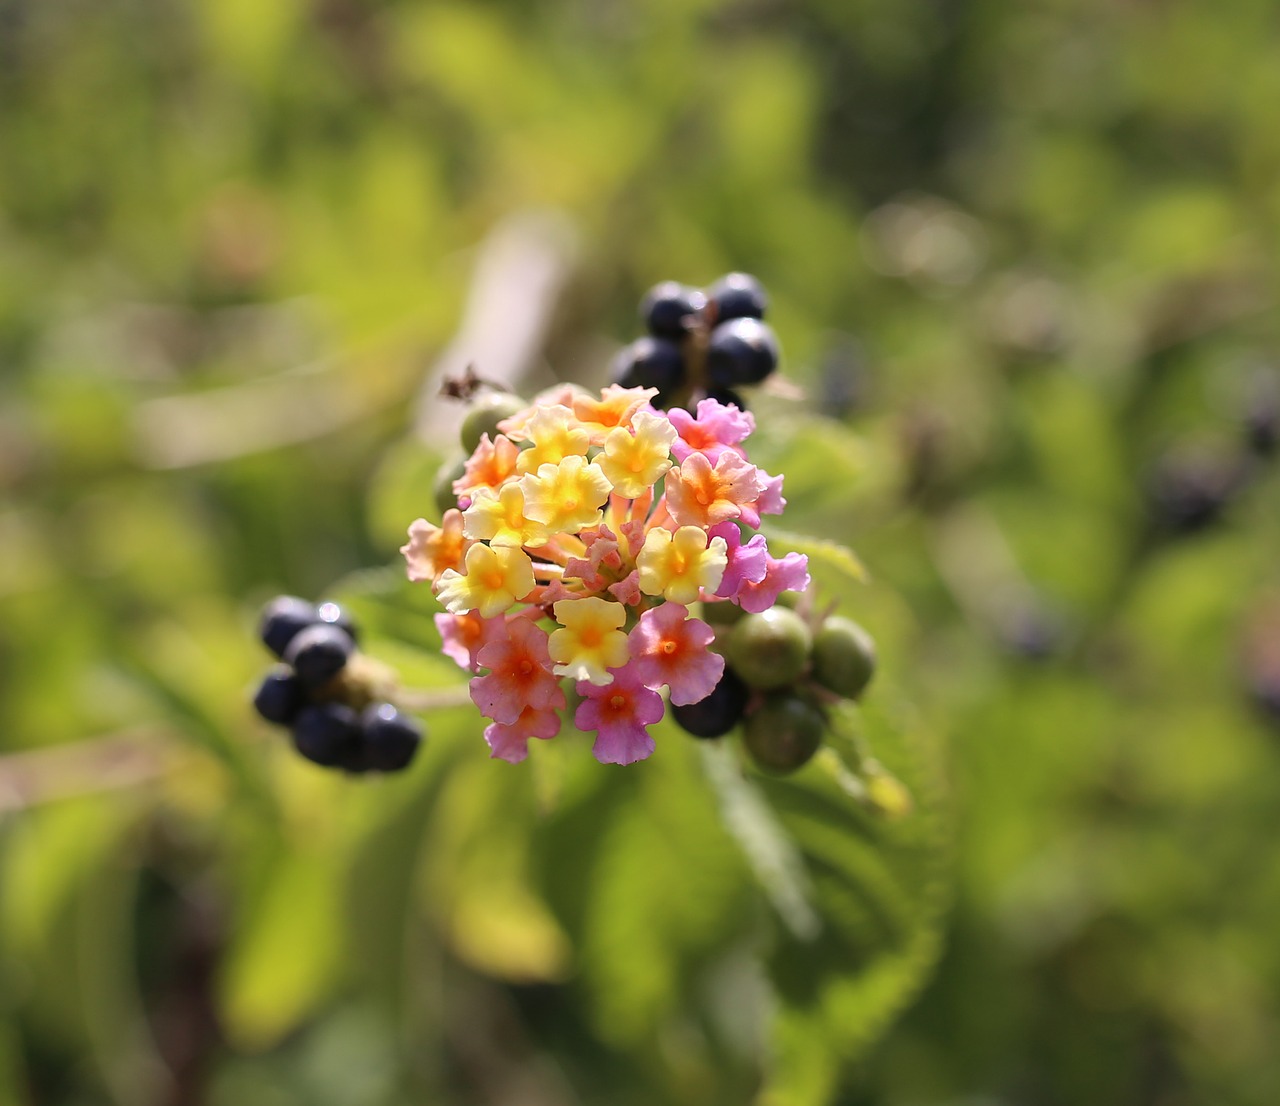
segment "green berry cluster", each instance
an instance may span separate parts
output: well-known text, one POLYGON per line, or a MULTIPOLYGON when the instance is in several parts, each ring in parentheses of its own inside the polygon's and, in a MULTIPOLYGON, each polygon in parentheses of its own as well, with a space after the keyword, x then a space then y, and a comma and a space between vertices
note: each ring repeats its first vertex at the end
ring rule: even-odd
MULTIPOLYGON (((876 650, 871 636, 853 620, 836 615, 809 617, 783 604, 716 625, 716 647, 726 659, 725 673, 710 696, 692 706, 672 708, 675 721, 697 738, 721 737, 741 723, 744 746, 756 764, 768 772, 789 773, 810 761, 829 729, 828 706, 840 700, 856 700, 863 694, 876 669, 876 650)), ((725 604, 708 605, 707 616, 729 613, 725 604)))
POLYGON ((263 719, 289 729, 295 750, 311 762, 353 773, 398 771, 409 765, 423 739, 422 727, 385 698, 386 674, 357 651, 358 630, 347 612, 335 602, 313 604, 293 596, 279 596, 267 603, 262 613, 258 635, 264 644, 281 662, 263 678, 253 702, 263 719))

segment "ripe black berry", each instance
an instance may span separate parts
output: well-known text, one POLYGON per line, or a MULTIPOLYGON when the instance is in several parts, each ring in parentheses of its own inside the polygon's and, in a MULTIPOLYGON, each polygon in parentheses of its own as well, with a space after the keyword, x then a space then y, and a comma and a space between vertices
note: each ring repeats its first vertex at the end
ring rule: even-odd
POLYGON ((707 370, 712 386, 721 388, 761 382, 776 369, 779 359, 779 346, 771 328, 754 317, 742 317, 729 320, 715 327, 711 334, 707 355, 707 370))
POLYGON ((263 680, 254 698, 254 705, 259 714, 267 721, 280 725, 290 725, 306 702, 304 690, 294 673, 286 667, 280 667, 271 671, 263 680))
POLYGON ((359 764, 362 739, 362 732, 357 714, 351 707, 338 703, 326 703, 307 707, 300 712, 293 726, 292 734, 294 746, 301 755, 319 765, 330 767, 353 767, 359 764))
POLYGON ((316 621, 316 610, 313 604, 295 596, 278 596, 266 605, 261 616, 259 633, 262 641, 276 656, 282 658, 291 641, 302 630, 316 621))
POLYGON ((672 281, 665 281, 651 288, 641 302, 640 311, 641 319, 652 335, 678 341, 689 331, 697 316, 707 302, 707 297, 700 290, 672 281))
POLYGON ((672 705, 671 712, 674 721, 687 732, 696 737, 706 739, 719 737, 729 732, 741 719, 749 694, 746 685, 731 669, 726 668, 716 687, 705 697, 696 703, 682 706, 672 705))
POLYGON ((708 290, 708 298, 713 307, 713 318, 717 323, 731 319, 748 317, 762 319, 768 306, 768 296, 760 282, 749 274, 734 272, 720 278, 708 290))
POLYGON ((684 384, 686 369, 680 349, 675 343, 664 338, 642 337, 619 353, 613 364, 613 380, 623 387, 657 388, 663 395, 684 384))
POLYGON ((316 614, 318 621, 334 626, 346 632, 355 644, 359 642, 359 635, 353 619, 349 612, 337 603, 332 601, 323 601, 316 607, 316 614))
POLYGON ((1150 507, 1157 522, 1165 529, 1178 534, 1188 534, 1204 529, 1217 521, 1237 492, 1240 484, 1240 473, 1237 467, 1225 460, 1204 456, 1181 456, 1176 454, 1165 458, 1156 469, 1148 490, 1150 507))
POLYGON ((746 721, 743 734, 744 744, 757 764, 768 772, 783 774, 796 770, 811 759, 818 749, 827 730, 827 718, 818 706, 806 698, 790 693, 779 693, 770 696, 746 721))
POLYGON ((416 721, 398 711, 394 705, 387 703, 375 703, 366 708, 361 718, 364 741, 365 760, 369 768, 381 771, 396 771, 405 768, 413 759, 422 740, 422 729, 416 721))
POLYGON ((301 683, 307 687, 318 687, 328 682, 342 670, 354 650, 354 644, 350 636, 343 630, 327 623, 316 623, 299 632, 293 639, 285 653, 284 659, 294 670, 301 683))

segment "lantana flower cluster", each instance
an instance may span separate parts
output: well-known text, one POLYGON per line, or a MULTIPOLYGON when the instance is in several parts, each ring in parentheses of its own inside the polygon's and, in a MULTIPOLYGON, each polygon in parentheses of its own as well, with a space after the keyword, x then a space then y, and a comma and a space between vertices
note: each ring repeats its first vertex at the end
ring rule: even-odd
POLYGON ((562 680, 572 680, 580 698, 572 718, 579 731, 596 733, 593 752, 601 763, 629 764, 648 757, 655 748, 649 729, 666 711, 661 688, 676 706, 697 703, 713 691, 724 672, 724 659, 711 648, 715 632, 691 610, 698 603, 732 603, 750 613, 769 609, 783 590, 804 590, 810 582, 804 555, 772 556, 759 529, 762 516, 783 511, 782 477, 768 475, 748 460, 743 444, 755 427, 752 414, 707 398, 695 410, 656 411, 650 404, 657 390, 613 385, 597 396, 570 385, 545 393, 482 437, 453 486, 458 503, 437 526, 421 518, 412 523, 404 553, 410 580, 428 581, 446 612, 435 616, 446 654, 474 675, 470 696, 490 723, 483 732, 492 756, 518 763, 527 756, 529 739, 556 737, 567 702, 562 680))

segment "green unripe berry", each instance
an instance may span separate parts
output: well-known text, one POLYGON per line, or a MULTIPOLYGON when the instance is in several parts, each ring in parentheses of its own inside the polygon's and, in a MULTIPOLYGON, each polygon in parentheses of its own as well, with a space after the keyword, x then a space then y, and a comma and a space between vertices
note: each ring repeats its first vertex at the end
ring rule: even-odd
POLYGON ((874 641, 861 626, 849 619, 833 615, 825 621, 814 636, 812 656, 812 674, 815 681, 829 690, 849 699, 856 699, 864 690, 873 676, 876 665, 876 654, 874 641))
POLYGON ((436 504, 441 514, 458 506, 457 498, 452 489, 453 482, 462 477, 465 471, 466 457, 460 457, 454 460, 447 460, 439 468, 434 478, 433 491, 436 504))
POLYGON ((726 658, 743 680, 753 687, 766 690, 783 687, 794 682, 807 667, 813 637, 804 620, 795 612, 783 607, 774 607, 762 612, 748 615, 737 622, 729 633, 725 651, 726 658))
POLYGON ((776 693, 767 697, 761 706, 744 720, 743 741, 754 762, 765 771, 777 774, 786 774, 799 768, 810 760, 818 750, 828 727, 827 718, 821 709, 807 698, 789 693, 776 693))
POLYGON ((469 454, 475 450, 483 434, 488 434, 491 441, 499 434, 498 424, 528 407, 524 400, 514 394, 502 392, 490 392, 477 397, 470 405, 461 424, 460 437, 463 449, 469 454))

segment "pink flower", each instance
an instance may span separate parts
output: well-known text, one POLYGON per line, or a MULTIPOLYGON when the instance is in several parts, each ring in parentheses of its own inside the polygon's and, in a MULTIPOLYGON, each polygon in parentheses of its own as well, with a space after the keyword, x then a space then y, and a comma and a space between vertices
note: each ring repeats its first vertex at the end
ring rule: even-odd
POLYGON ((786 502, 781 493, 783 479, 782 475, 772 476, 757 468, 762 490, 757 499, 749 503, 742 504, 740 518, 742 523, 752 529, 758 529, 761 523, 761 514, 781 514, 786 502))
POLYGON ((757 533, 744 545, 741 539, 741 531, 735 523, 728 521, 711 528, 708 535, 722 537, 726 540, 728 562, 723 576, 715 594, 724 599, 736 599, 744 583, 756 584, 763 580, 767 568, 768 554, 765 537, 757 533))
POLYGON ((787 554, 780 560, 768 556, 765 577, 758 583, 743 583, 737 597, 738 603, 743 610, 752 613, 759 613, 773 606, 783 590, 804 591, 809 587, 810 578, 807 568, 807 556, 792 552, 787 554))
POLYGON ((481 618, 477 612, 472 611, 459 615, 441 613, 434 615, 434 623, 442 638, 442 652, 461 667, 472 672, 478 672, 480 667, 476 654, 491 641, 502 639, 506 633, 503 617, 489 619, 481 618))
POLYGON ((609 669, 613 676, 612 682, 603 686, 584 681, 577 683, 578 693, 584 697, 575 713, 574 722, 581 731, 596 731, 598 735, 592 753, 600 763, 630 764, 648 757, 654 750, 654 742, 646 727, 660 720, 664 712, 663 700, 658 693, 646 687, 635 670, 635 664, 609 669))
POLYGON ((471 697, 483 714, 496 722, 507 725, 516 723, 525 709, 552 710, 565 706, 564 694, 552 672, 547 633, 526 619, 517 619, 507 624, 507 637, 487 644, 476 653, 479 664, 490 670, 489 674, 472 679, 470 685, 471 697))
POLYGON ((533 707, 526 707, 514 723, 506 724, 494 722, 484 729, 484 738, 491 750, 491 758, 503 759, 511 763, 519 763, 528 756, 527 742, 530 738, 549 739, 557 735, 560 728, 560 718, 554 709, 540 710, 533 707))
POLYGON ((680 436, 672 446, 672 453, 678 463, 682 463, 693 452, 704 453, 713 466, 723 452, 730 451, 745 456, 744 451, 737 446, 755 429, 754 417, 749 413, 741 411, 736 405, 723 405, 716 400, 708 398, 698 402, 696 419, 683 409, 675 408, 666 414, 680 436))
POLYGON ((645 685, 655 688, 664 684, 669 685, 671 702, 676 705, 686 705, 698 702, 713 690, 724 672, 724 659, 706 648, 714 638, 714 632, 704 621, 689 617, 688 608, 669 602, 643 613, 628 639, 632 662, 630 666, 645 685))
POLYGON ((781 493, 784 479, 782 475, 772 476, 760 470, 760 474, 765 487, 757 502, 756 507, 761 514, 781 515, 787 502, 781 493))
MULTIPOLYGON (((679 468, 670 470, 666 478, 665 493, 668 511, 679 526, 692 525, 708 528, 726 520, 738 518, 755 504, 764 490, 764 484, 758 469, 737 453, 726 451, 721 454, 713 465, 703 453, 691 453, 679 468)), ((758 511, 755 518, 758 525, 758 511)))

